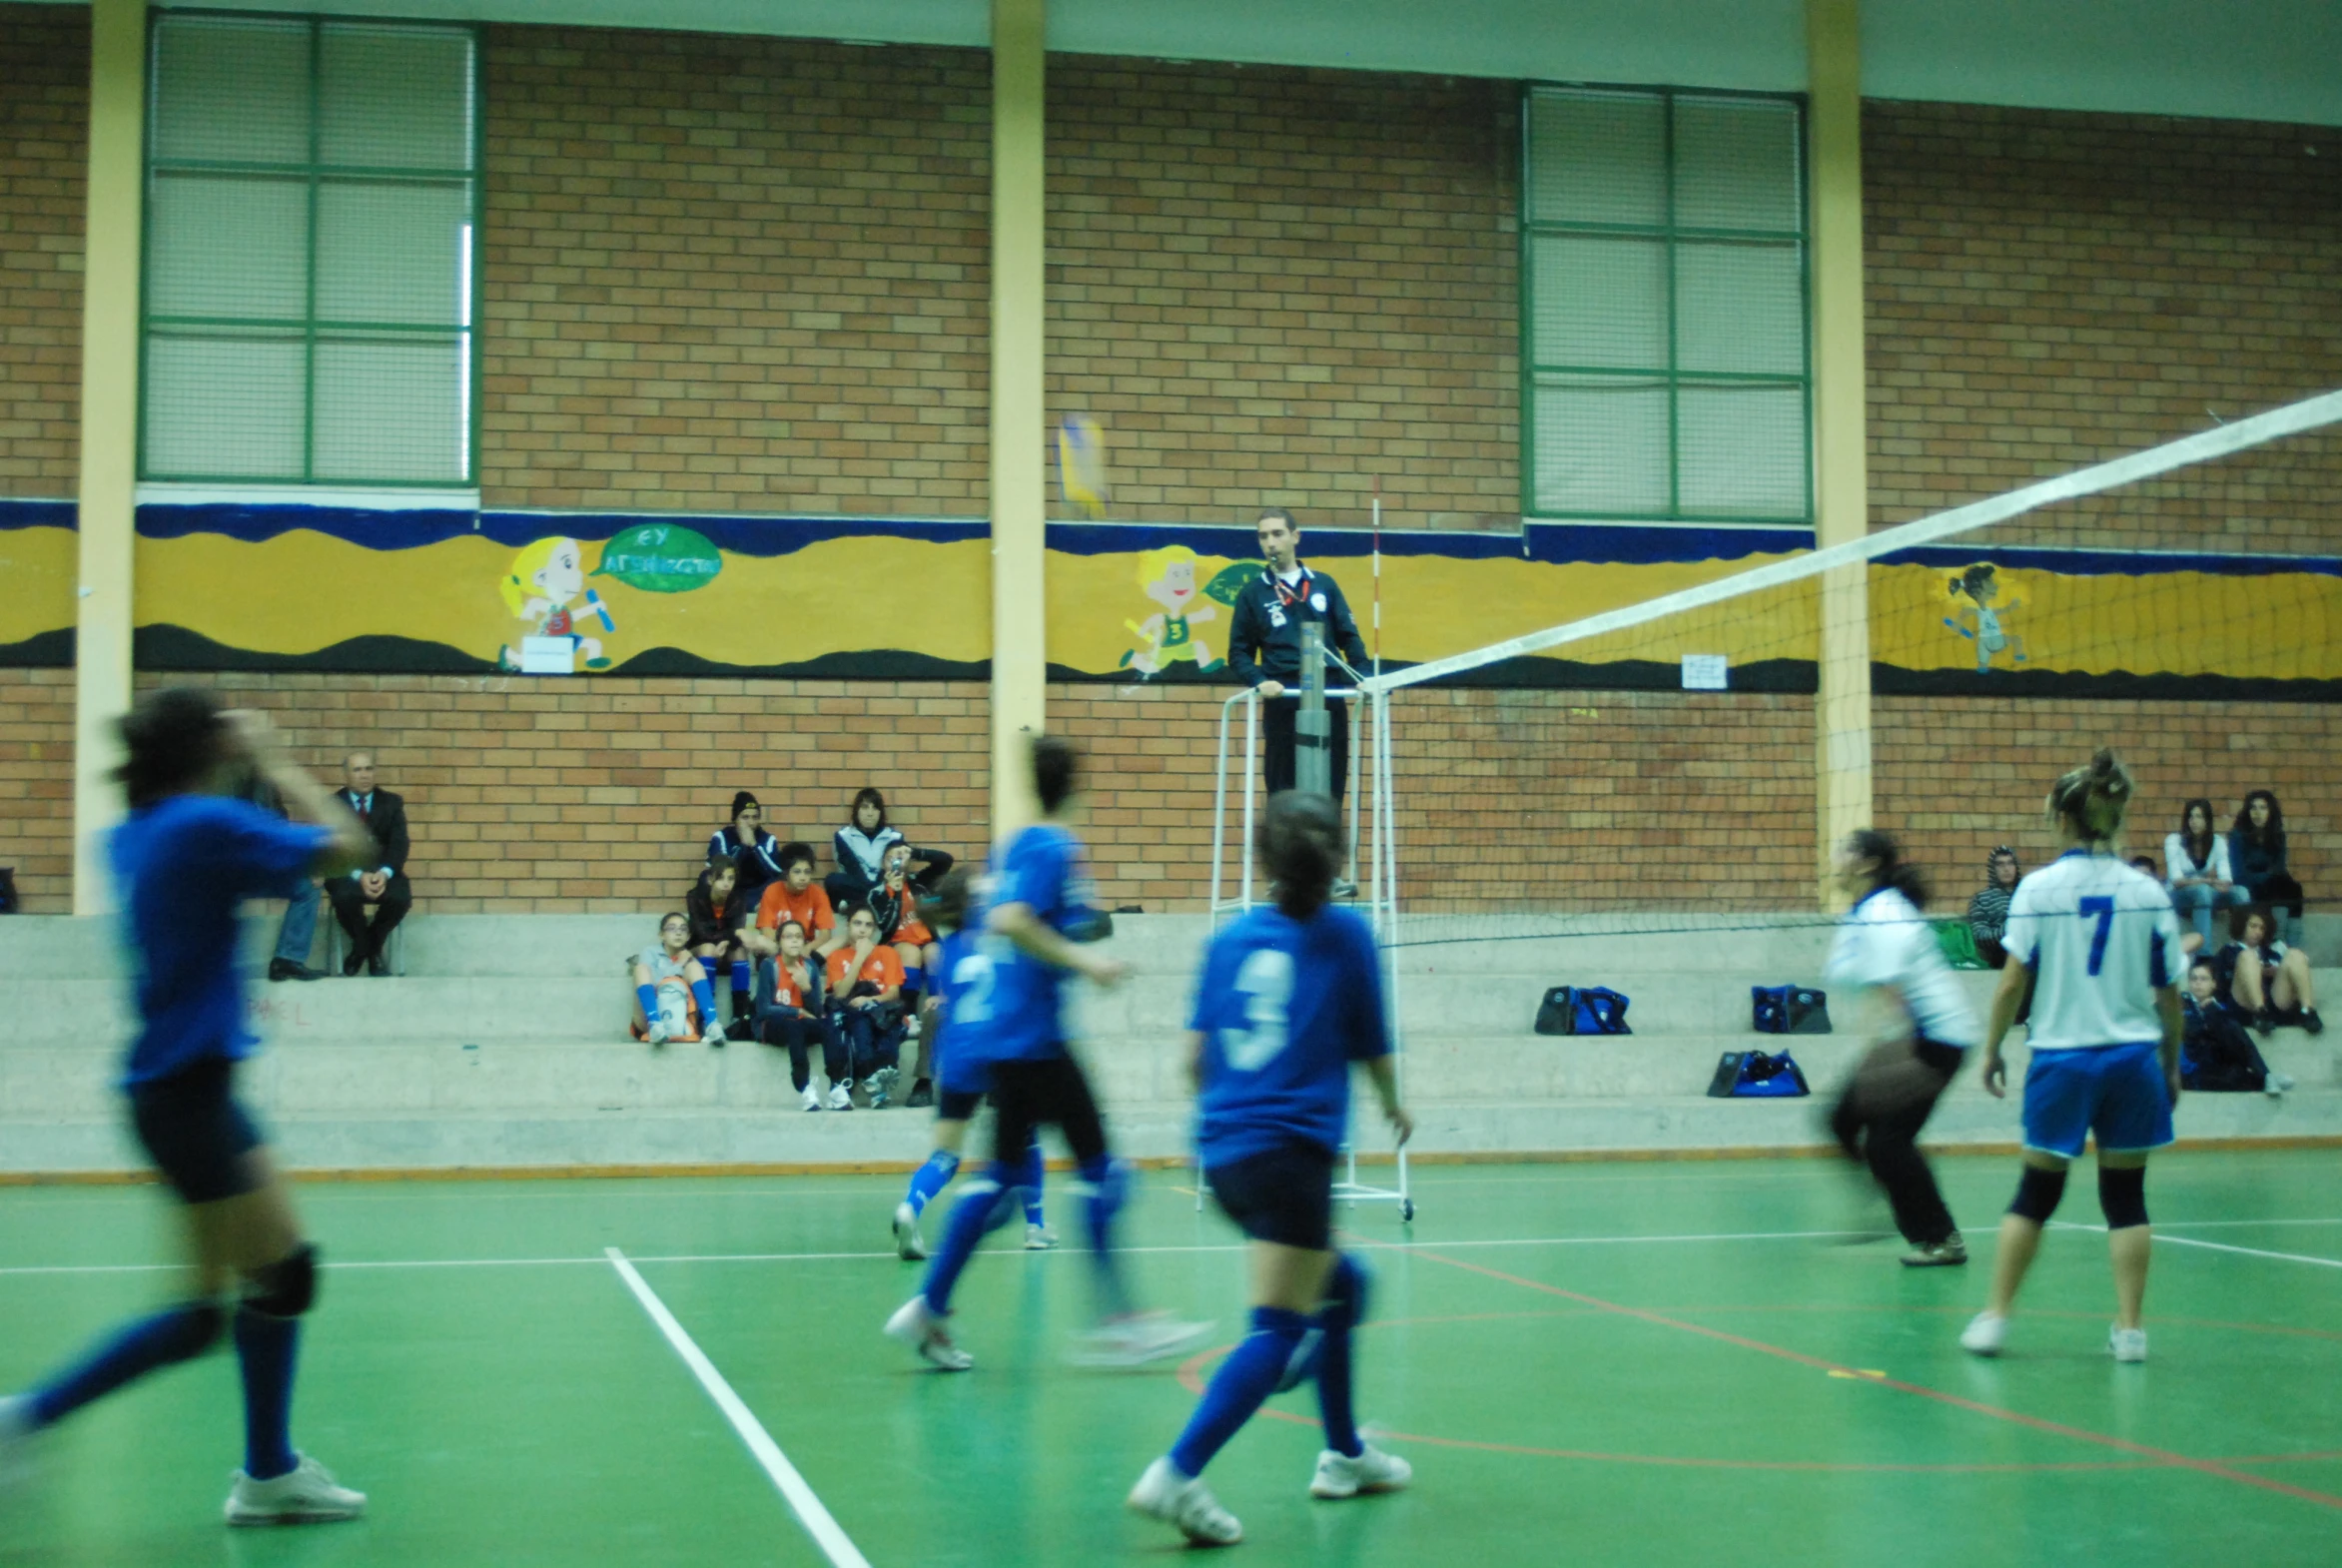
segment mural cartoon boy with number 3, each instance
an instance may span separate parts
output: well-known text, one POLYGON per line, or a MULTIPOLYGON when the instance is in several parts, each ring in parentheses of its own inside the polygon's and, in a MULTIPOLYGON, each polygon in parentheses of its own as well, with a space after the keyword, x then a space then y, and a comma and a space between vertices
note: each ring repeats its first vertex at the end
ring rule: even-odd
MULTIPOLYGON (((522 548, 499 583, 500 593, 513 616, 533 623, 533 635, 569 638, 588 669, 605 669, 610 664, 598 639, 580 634, 575 627, 579 616, 597 619, 603 632, 615 631, 614 622, 598 595, 586 590, 581 545, 570 537, 539 539, 522 548), (569 606, 582 596, 584 601, 574 616, 569 606)), ((516 671, 522 662, 509 644, 498 649, 498 667, 516 671)))

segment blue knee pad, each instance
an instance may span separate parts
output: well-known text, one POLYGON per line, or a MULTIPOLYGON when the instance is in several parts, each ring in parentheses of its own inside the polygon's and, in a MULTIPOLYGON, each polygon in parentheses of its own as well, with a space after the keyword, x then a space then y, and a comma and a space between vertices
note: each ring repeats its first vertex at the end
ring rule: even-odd
POLYGON ((2017 1191, 2009 1206, 2008 1212, 2045 1225, 2059 1204, 2067 1181, 2067 1170, 2047 1171, 2027 1166, 2023 1170, 2017 1191))
POLYGON ((2143 1194, 2145 1168, 2110 1169, 2100 1166, 2098 1173, 2099 1198, 2109 1231, 2147 1225, 2149 1220, 2143 1194))

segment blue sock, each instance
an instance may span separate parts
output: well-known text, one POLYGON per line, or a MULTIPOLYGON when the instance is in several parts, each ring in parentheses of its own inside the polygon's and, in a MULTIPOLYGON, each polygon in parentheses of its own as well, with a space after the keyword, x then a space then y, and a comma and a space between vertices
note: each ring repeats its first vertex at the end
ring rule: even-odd
POLYGON ((913 1174, 906 1198, 915 1214, 922 1213, 935 1196, 953 1179, 962 1163, 960 1155, 947 1151, 939 1150, 931 1154, 927 1162, 913 1174))
POLYGON ((247 1435, 246 1474, 259 1481, 290 1473, 298 1462, 290 1441, 290 1411, 298 1350, 299 1319, 271 1316, 246 1306, 235 1315, 234 1334, 243 1384, 247 1435))
POLYGON ((1356 1429, 1352 1399, 1351 1331, 1365 1316, 1368 1294, 1368 1277, 1362 1265, 1347 1252, 1339 1256, 1327 1287, 1327 1303, 1315 1320, 1323 1335, 1317 1351, 1316 1379, 1323 1427, 1327 1448, 1355 1458, 1364 1448, 1356 1429))
POLYGON ((1015 1214, 1016 1206, 1003 1183, 1003 1171, 996 1165, 985 1177, 969 1184, 952 1209, 942 1245, 934 1252, 922 1292, 931 1310, 941 1315, 950 1311, 949 1302, 958 1277, 988 1232, 998 1228, 1015 1214))
POLYGON ((1253 1414, 1273 1390, 1308 1329, 1308 1319, 1296 1311, 1258 1305, 1252 1309, 1250 1333, 1222 1361, 1170 1454, 1172 1465, 1184 1476, 1196 1477, 1218 1451, 1253 1414))
POLYGON ((719 1023, 713 994, 712 983, 703 977, 700 981, 691 982, 691 993, 699 1008, 700 1018, 700 1028, 703 1035, 719 1023))
POLYGON ((1027 1223, 1036 1227, 1044 1225, 1043 1188, 1045 1169, 1040 1147, 1037 1142, 1029 1146, 1026 1156, 1018 1165, 1017 1187, 1022 1200, 1027 1223))
POLYGON ((744 1000, 750 997, 752 984, 750 966, 744 957, 732 959, 729 968, 729 982, 736 1010, 745 1005, 744 1000))
POLYGON ((646 1028, 657 1024, 659 1020, 659 1012, 655 988, 647 983, 636 987, 638 1003, 642 1010, 646 1028))
POLYGON ((1111 1317, 1127 1315, 1133 1308, 1112 1242, 1114 1221, 1128 1196, 1130 1168, 1106 1155, 1082 1163, 1079 1174, 1088 1190, 1085 1202, 1085 1217, 1096 1274, 1102 1315, 1111 1317))
POLYGON ((46 1426, 147 1373, 200 1355, 218 1339, 224 1318, 218 1306, 205 1302, 176 1306, 124 1325, 90 1349, 80 1360, 32 1391, 29 1414, 35 1427, 46 1426))

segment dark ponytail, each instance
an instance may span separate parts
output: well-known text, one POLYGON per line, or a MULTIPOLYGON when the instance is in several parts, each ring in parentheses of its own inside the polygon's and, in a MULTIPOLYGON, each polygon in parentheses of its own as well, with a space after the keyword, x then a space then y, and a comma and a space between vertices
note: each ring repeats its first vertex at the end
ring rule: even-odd
POLYGON ((1872 875, 1872 889, 1892 888, 1903 896, 1917 909, 1925 909, 1930 899, 1930 888, 1924 873, 1915 865, 1904 859, 1898 842, 1889 834, 1873 829, 1863 829, 1851 834, 1849 841, 1850 852, 1859 860, 1873 863, 1876 868, 1872 875))
POLYGON ((149 694, 118 722, 126 754, 112 774, 124 787, 131 809, 142 808, 173 794, 191 791, 203 783, 218 763, 226 746, 227 728, 218 702, 210 691, 194 687, 170 687, 149 694))
POLYGON ((1278 909, 1291 919, 1308 919, 1325 903, 1341 864, 1339 813, 1330 797, 1321 793, 1290 790, 1271 796, 1257 834, 1258 850, 1267 865, 1278 909))

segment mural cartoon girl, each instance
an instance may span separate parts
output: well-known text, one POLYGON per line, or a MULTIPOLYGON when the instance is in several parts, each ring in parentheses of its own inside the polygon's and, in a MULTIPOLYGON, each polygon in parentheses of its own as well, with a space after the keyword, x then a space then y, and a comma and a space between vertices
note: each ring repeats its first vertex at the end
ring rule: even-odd
POLYGON ((2008 651, 2011 664, 2026 662, 2024 639, 2004 631, 2000 617, 2023 606, 2021 600, 2011 600, 1996 610, 1993 606, 1999 590, 1993 565, 1979 562, 1949 581, 1949 591, 1955 601, 1964 595, 1971 604, 1975 622, 1973 631, 1952 616, 1945 616, 1945 624, 1975 643, 1977 672, 1989 672, 1995 654, 2008 651))
POLYGON ((1197 580, 1198 556, 1185 546, 1173 545, 1146 552, 1140 559, 1135 579, 1144 593, 1164 608, 1141 623, 1126 621, 1126 627, 1148 646, 1125 652, 1121 665, 1151 677, 1176 663, 1191 662, 1205 675, 1218 670, 1221 662, 1212 658, 1207 645, 1194 637, 1190 626, 1217 616, 1210 603, 1196 603, 1204 596, 1197 580))
MULTIPOLYGON (((575 618, 589 616, 599 620, 603 632, 614 631, 614 624, 598 595, 586 591, 581 545, 574 539, 559 536, 536 540, 522 548, 498 586, 512 616, 534 623, 533 635, 569 638, 588 669, 606 669, 610 664, 598 639, 579 634, 575 618), (569 605, 583 596, 584 602, 573 616, 569 605)), ((499 648, 497 660, 500 669, 519 669, 521 664, 517 651, 508 644, 499 648)))

